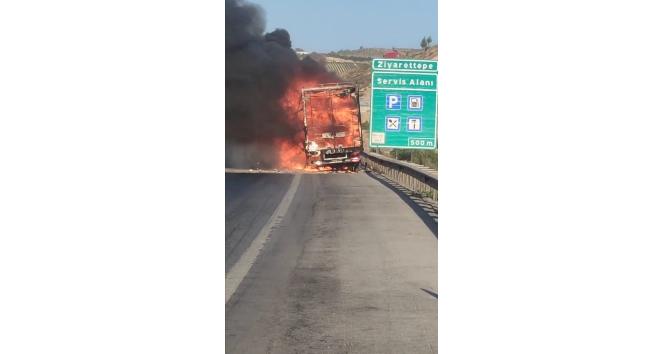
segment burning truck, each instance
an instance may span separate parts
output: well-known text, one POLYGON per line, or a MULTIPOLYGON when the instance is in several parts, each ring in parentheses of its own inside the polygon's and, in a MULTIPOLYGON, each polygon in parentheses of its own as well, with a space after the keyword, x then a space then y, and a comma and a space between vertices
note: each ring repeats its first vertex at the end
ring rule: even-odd
POLYGON ((226 110, 225 114, 226 126, 226 167, 288 170, 315 169, 354 169, 358 164, 362 141, 357 87, 346 84, 320 85, 331 82, 339 82, 339 78, 310 56, 300 59, 293 49, 289 32, 279 28, 265 34, 264 12, 260 7, 245 0, 226 0, 226 110))
POLYGON ((349 84, 323 84, 316 87, 302 88, 301 93, 301 104, 304 126, 304 148, 306 156, 306 166, 312 168, 337 170, 341 169, 355 171, 360 163, 360 155, 363 146, 359 98, 359 92, 356 86, 349 84))

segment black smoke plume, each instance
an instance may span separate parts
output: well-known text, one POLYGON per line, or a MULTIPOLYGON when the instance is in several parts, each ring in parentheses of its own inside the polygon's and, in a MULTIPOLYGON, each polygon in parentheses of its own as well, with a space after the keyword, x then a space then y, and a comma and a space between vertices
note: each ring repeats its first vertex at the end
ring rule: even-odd
POLYGON ((319 77, 324 81, 332 82, 336 80, 335 76, 327 72, 324 67, 308 57, 301 61, 291 47, 290 34, 283 28, 264 34, 265 28, 264 12, 260 7, 242 0, 226 0, 226 36, 225 41, 226 63, 226 167, 250 168, 277 168, 277 151, 273 143, 279 139, 288 139, 295 140, 304 127, 296 121, 289 118, 279 102, 294 78, 298 75, 306 77, 319 77))

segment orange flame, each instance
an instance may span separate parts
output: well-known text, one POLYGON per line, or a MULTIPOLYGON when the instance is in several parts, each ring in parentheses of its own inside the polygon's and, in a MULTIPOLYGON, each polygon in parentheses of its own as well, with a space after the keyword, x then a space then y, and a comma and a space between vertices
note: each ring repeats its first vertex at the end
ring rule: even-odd
POLYGON ((303 147, 291 141, 286 140, 282 140, 277 142, 277 149, 279 152, 279 168, 289 170, 299 170, 304 169, 305 165, 306 159, 304 152, 303 147))
MULTIPOLYGON (((356 101, 346 96, 332 96, 327 92, 321 92, 312 96, 307 108, 307 116, 314 116, 322 114, 317 112, 326 112, 333 108, 334 125, 343 126, 348 135, 338 135, 333 139, 323 138, 330 130, 330 121, 326 114, 325 119, 314 119, 312 123, 316 122, 320 124, 309 124, 309 140, 314 140, 321 148, 356 147, 361 147, 360 129, 357 112, 358 108, 356 101), (330 147, 331 141, 335 145, 330 147)), ((311 77, 306 77, 301 73, 294 77, 281 100, 281 104, 292 126, 296 128, 297 133, 289 139, 276 140, 275 145, 279 158, 279 169, 300 170, 307 168, 306 156, 304 148, 304 116, 301 93, 303 88, 317 87, 321 84, 335 82, 328 74, 311 77)))
POLYGON ((347 96, 341 95, 339 91, 333 92, 320 91, 311 95, 310 101, 307 107, 307 116, 317 116, 322 119, 315 120, 307 127, 310 135, 310 140, 314 140, 320 148, 340 148, 361 147, 360 125, 358 118, 358 108, 355 100, 347 96), (315 112, 324 112, 333 109, 332 121, 325 113, 321 114, 315 112), (333 140, 329 138, 331 130, 335 130, 335 136, 333 140), (340 132, 344 135, 336 134, 340 132), (327 134, 328 138, 324 138, 327 134))
POLYGON ((290 140, 284 139, 276 141, 276 149, 278 150, 279 162, 279 168, 291 170, 301 170, 305 168, 306 162, 306 157, 304 149, 304 128, 303 115, 301 109, 301 92, 302 88, 316 86, 320 84, 320 80, 313 78, 306 79, 306 78, 297 77, 291 83, 281 100, 282 107, 286 112, 292 125, 298 129, 298 133, 290 140))

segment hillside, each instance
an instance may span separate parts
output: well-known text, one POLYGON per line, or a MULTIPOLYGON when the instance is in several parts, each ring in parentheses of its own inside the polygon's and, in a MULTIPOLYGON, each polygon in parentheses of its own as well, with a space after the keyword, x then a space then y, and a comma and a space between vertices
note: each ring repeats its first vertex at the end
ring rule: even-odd
POLYGON ((399 58, 413 58, 416 56, 422 56, 424 53, 427 57, 431 57, 432 51, 437 56, 437 44, 427 49, 426 54, 422 49, 406 48, 364 48, 349 50, 332 51, 326 54, 329 57, 333 57, 357 60, 368 60, 376 58, 382 58, 384 54, 391 51, 395 51, 399 52, 399 58))
MULTIPOLYGON (((371 82, 371 60, 375 58, 382 58, 386 52, 390 51, 393 49, 379 48, 363 48, 352 50, 344 50, 327 53, 320 53, 298 54, 302 58, 307 56, 325 66, 328 71, 336 73, 343 81, 354 83, 363 89, 369 87, 371 82)), ((399 53, 399 59, 437 60, 438 56, 438 46, 434 45, 426 50, 418 49, 410 49, 406 48, 396 49, 399 53)))
MULTIPOLYGON (((356 84, 360 90, 360 106, 363 130, 363 134, 367 137, 369 128, 371 85, 371 60, 375 58, 382 58, 384 54, 393 49, 375 48, 363 48, 355 50, 345 50, 327 53, 297 53, 300 58, 308 57, 325 66, 327 70, 336 74, 344 81, 356 84)), ((437 169, 437 151, 426 150, 394 149, 385 148, 375 149, 368 148, 368 140, 365 140, 365 150, 371 151, 402 160, 407 160, 430 168, 437 169)), ((434 45, 426 50, 418 49, 398 49, 400 59, 438 60, 438 46, 434 45)))
MULTIPOLYGON (((336 58, 342 60, 351 60, 351 64, 347 62, 342 65, 337 65, 331 64, 330 58, 330 54, 326 55, 328 58, 326 66, 329 70, 338 74, 343 80, 357 84, 361 88, 369 87, 371 83, 371 64, 370 59, 377 58, 382 58, 384 53, 389 50, 375 48, 366 48, 350 51, 344 51, 336 52, 332 58, 336 58), (361 56, 378 53, 381 55, 370 57, 363 57, 361 56), (362 57, 360 61, 351 59, 351 58, 362 57), (348 56, 339 54, 340 53, 348 53, 348 56)), ((438 46, 436 45, 426 50, 418 49, 409 49, 399 50, 400 55, 399 59, 438 60, 438 46)))
MULTIPOLYGON (((362 119, 363 123, 363 134, 367 137, 369 126, 368 120, 370 116, 369 98, 371 95, 371 59, 378 58, 382 58, 385 52, 390 50, 377 48, 373 48, 348 51, 343 51, 326 54, 327 60, 326 67, 331 71, 336 73, 345 81, 355 83, 360 89, 362 119)), ((401 160, 405 160, 419 164, 437 170, 437 151, 427 150, 395 149, 384 148, 380 149, 371 149, 366 145, 365 150, 375 152, 401 160)), ((438 60, 438 46, 436 45, 426 50, 416 49, 399 49, 399 59, 438 60)), ((368 140, 364 142, 368 145, 368 140)))

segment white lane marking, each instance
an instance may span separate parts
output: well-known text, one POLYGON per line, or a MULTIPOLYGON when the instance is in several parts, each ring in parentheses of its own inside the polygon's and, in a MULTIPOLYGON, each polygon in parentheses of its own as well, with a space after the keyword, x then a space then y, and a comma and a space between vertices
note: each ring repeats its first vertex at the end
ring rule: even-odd
POLYGON ((301 174, 295 174, 288 190, 279 204, 269 219, 260 231, 249 247, 226 275, 225 282, 225 302, 228 302, 231 297, 254 263, 259 253, 266 241, 274 224, 283 218, 288 210, 299 184, 301 178, 301 174))

